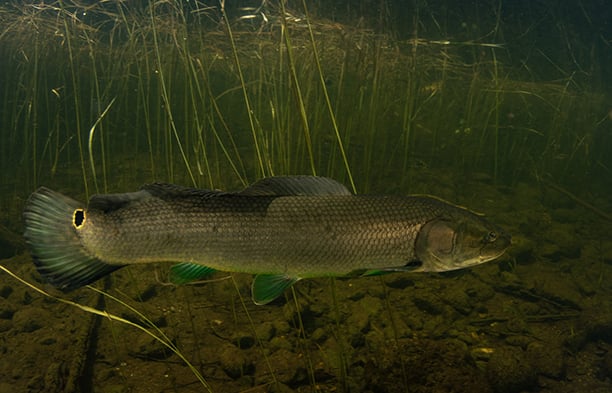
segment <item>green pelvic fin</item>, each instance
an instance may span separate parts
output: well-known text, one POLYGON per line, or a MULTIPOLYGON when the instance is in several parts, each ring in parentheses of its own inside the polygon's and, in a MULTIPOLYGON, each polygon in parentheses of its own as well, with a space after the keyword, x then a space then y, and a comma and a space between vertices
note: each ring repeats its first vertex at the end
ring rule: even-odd
POLYGON ((76 227, 75 219, 82 216, 84 210, 80 203, 47 188, 41 187, 31 195, 26 204, 24 212, 25 226, 25 238, 38 271, 45 279, 60 290, 69 291, 91 283, 122 267, 122 265, 114 265, 108 264, 89 254, 87 250, 81 243, 76 227))
POLYGON ((259 274, 255 276, 252 285, 252 298, 254 303, 258 305, 264 305, 274 300, 282 294, 289 287, 299 280, 299 278, 291 277, 285 275, 265 274, 259 274))
POLYGON ((176 285, 180 285, 205 278, 215 272, 215 269, 206 266, 187 262, 175 264, 170 268, 169 279, 172 283, 176 285))
POLYGON ((283 196, 306 195, 352 195, 352 193, 342 184, 330 178, 313 176, 280 176, 261 179, 237 194, 239 195, 256 196, 283 196))

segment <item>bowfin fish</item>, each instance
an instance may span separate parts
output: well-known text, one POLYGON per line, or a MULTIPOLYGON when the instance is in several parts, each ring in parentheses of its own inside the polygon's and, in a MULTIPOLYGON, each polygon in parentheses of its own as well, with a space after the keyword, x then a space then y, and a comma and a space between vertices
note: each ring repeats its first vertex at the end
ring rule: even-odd
POLYGON ((300 279, 316 277, 372 275, 396 272, 438 272, 465 268, 492 260, 503 254, 510 244, 510 236, 483 217, 455 205, 427 196, 354 195, 343 185, 329 178, 310 176, 265 178, 238 192, 197 189, 162 183, 146 185, 137 192, 92 196, 86 205, 46 188, 40 188, 31 195, 24 210, 25 238, 39 272, 49 282, 61 290, 68 291, 93 282, 117 269, 130 264, 160 262, 180 262, 170 269, 170 280, 175 283, 184 283, 203 278, 215 270, 255 274, 252 289, 253 300, 258 304, 269 303, 300 279))

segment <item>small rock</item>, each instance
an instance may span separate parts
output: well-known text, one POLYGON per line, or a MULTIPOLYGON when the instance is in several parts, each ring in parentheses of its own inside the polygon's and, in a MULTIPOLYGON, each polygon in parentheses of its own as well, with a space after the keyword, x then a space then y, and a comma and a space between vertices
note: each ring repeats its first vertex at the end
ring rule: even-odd
POLYGON ((243 349, 248 349, 252 347, 256 342, 256 340, 252 333, 241 331, 239 331, 232 334, 232 341, 238 348, 243 349))
POLYGON ((269 322, 262 322, 264 323, 258 325, 255 327, 255 331, 257 338, 261 341, 265 342, 270 340, 275 335, 276 331, 276 329, 273 323, 269 322))
POLYGON ((2 285, 4 286, 0 287, 0 296, 6 299, 7 298, 12 294, 13 290, 13 289, 11 286, 7 285, 2 285))
POLYGON ((416 296, 413 298, 413 302, 417 308, 421 309, 420 310, 432 315, 438 315, 442 314, 443 310, 443 306, 440 302, 436 300, 430 299, 420 296, 416 296))
POLYGON ((68 377, 69 372, 63 363, 56 362, 52 362, 48 367, 45 373, 44 378, 44 390, 48 392, 55 392, 62 391, 64 382, 68 377))
POLYGON ((134 300, 141 302, 146 302, 157 295, 158 287, 160 286, 155 283, 150 283, 152 284, 149 284, 138 293, 134 296, 134 300))
POLYGON ((317 328, 311 335, 311 339, 315 342, 319 344, 322 344, 328 337, 327 333, 324 329, 320 328, 317 328))
POLYGON ((525 355, 524 351, 515 347, 501 347, 491 354, 487 367, 487 376, 495 391, 499 393, 517 393, 526 390, 530 390, 536 387, 537 381, 537 373, 527 357, 525 355))
POLYGON ((574 308, 576 310, 582 310, 581 303, 583 303, 583 299, 582 295, 574 285, 567 285, 565 281, 561 280, 548 280, 543 282, 536 288, 537 294, 561 304, 574 308))
POLYGON ((535 256, 536 242, 533 240, 523 236, 521 234, 517 234, 512 236, 512 247, 508 251, 509 255, 519 264, 529 264, 535 261, 535 256))
POLYGON ((465 292, 468 296, 475 299, 475 303, 481 303, 487 301, 491 299, 495 296, 495 292, 490 286, 477 283, 472 283, 469 288, 466 289, 465 292))
POLYGON ((607 352, 604 356, 604 358, 602 364, 602 375, 606 378, 612 378, 612 352, 607 352))
POLYGON ((397 275, 396 278, 390 280, 385 283, 388 287, 396 289, 404 289, 415 285, 414 281, 408 278, 407 275, 397 275))
POLYGON ((163 360, 168 358, 172 356, 173 352, 163 344, 156 339, 146 333, 142 333, 138 338, 135 343, 134 348, 136 348, 136 351, 130 352, 130 355, 137 358, 151 359, 158 360, 163 360))
POLYGON ((520 335, 510 335, 504 339, 505 343, 511 346, 519 347, 525 350, 532 341, 532 338, 526 336, 520 335))
POLYGON ((57 341, 55 337, 46 337, 38 341, 42 345, 52 345, 56 343, 57 341))
POLYGON ((254 366, 248 359, 243 351, 233 345, 228 344, 219 349, 219 358, 222 370, 231 378, 236 379, 242 377, 240 376, 251 374, 254 370, 254 366))
POLYGON ((27 391, 34 391, 38 392, 39 391, 44 391, 44 381, 42 376, 40 375, 35 375, 28 381, 26 386, 29 390, 27 391))
POLYGON ((12 330, 13 325, 12 321, 8 320, 0 320, 0 333, 2 333, 10 330, 11 328, 12 330))
POLYGON ((545 233, 545 239, 551 243, 557 245, 557 250, 558 254, 549 255, 551 259, 556 260, 562 257, 571 259, 578 258, 581 254, 581 250, 580 237, 576 235, 575 226, 570 224, 563 224, 555 223, 545 233))
POLYGON ((11 304, 8 300, 0 299, 0 319, 3 319, 8 320, 12 319, 15 312, 15 308, 13 304, 11 304))
POLYGON ((370 318, 372 317, 376 318, 382 307, 381 300, 377 298, 368 295, 359 301, 350 304, 351 309, 345 324, 347 328, 349 337, 349 341, 352 347, 355 348, 362 347, 365 343, 365 335, 370 329, 370 318))
POLYGON ((458 312, 464 315, 468 315, 472 311, 473 307, 471 303, 471 299, 469 295, 464 291, 457 287, 456 289, 451 289, 444 291, 440 294, 441 298, 458 312))
POLYGON ((33 307, 26 307, 26 308, 19 310, 14 314, 13 319, 13 325, 15 329, 19 332, 25 332, 27 333, 35 331, 43 327, 44 326, 44 322, 49 320, 50 316, 48 311, 39 308, 33 307))
MULTIPOLYGON (((308 375, 304 365, 304 361, 296 354, 284 349, 281 349, 269 355, 268 360, 270 364, 274 365, 274 375, 277 381, 283 384, 291 386, 302 383, 307 380, 308 375)), ((256 381, 257 384, 266 383, 269 379, 268 371, 266 367, 258 367, 257 369, 262 371, 261 380, 256 381)))
POLYGON ((564 377, 566 369, 566 365, 564 353, 562 349, 554 346, 546 346, 537 342, 533 342, 528 345, 526 354, 536 369, 538 373, 550 378, 556 379, 558 380, 564 377))
POLYGON ((284 349, 288 350, 293 347, 292 343, 284 336, 279 336, 272 338, 269 343, 270 350, 271 349, 279 349, 277 350, 284 349))
POLYGON ((517 317, 513 317, 515 318, 510 318, 506 323, 506 328, 509 332, 516 333, 522 333, 526 331, 527 329, 527 323, 524 319, 517 317))
POLYGON ((279 321, 272 322, 277 336, 280 335, 285 335, 290 333, 292 329, 288 322, 287 322, 283 320, 279 320, 279 321))

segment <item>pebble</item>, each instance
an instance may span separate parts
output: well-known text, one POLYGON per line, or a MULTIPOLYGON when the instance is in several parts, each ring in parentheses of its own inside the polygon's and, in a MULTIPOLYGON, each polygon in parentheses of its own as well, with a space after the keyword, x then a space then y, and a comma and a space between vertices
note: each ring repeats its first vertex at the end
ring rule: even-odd
POLYGON ((528 345, 526 353, 532 363, 539 373, 547 377, 559 380, 564 377, 566 369, 566 364, 564 352, 561 348, 553 345, 549 346, 537 342, 533 342, 528 345))
POLYGON ((157 292, 159 287, 160 286, 155 283, 151 283, 141 290, 138 294, 134 296, 134 300, 141 302, 146 302, 156 296, 157 296, 157 292))
POLYGON ((522 391, 529 391, 536 387, 537 383, 537 373, 524 351, 516 347, 502 347, 497 349, 492 353, 487 366, 487 376, 495 391, 499 393, 518 393, 522 391))
POLYGON ((173 353, 172 351, 156 339, 149 335, 145 333, 141 333, 135 342, 133 346, 136 350, 129 354, 134 357, 151 359, 162 360, 169 358, 173 353))
POLYGON ((418 308, 422 311, 432 315, 438 315, 442 314, 443 310, 443 305, 438 301, 434 299, 429 299, 422 296, 414 296, 413 302, 417 308, 418 308))
MULTIPOLYGON (((272 354, 267 358, 270 364, 274 365, 274 375, 277 381, 283 384, 291 386, 303 383, 308 377, 305 367, 305 362, 296 354, 284 349, 280 349, 272 354)), ((263 379, 255 382, 258 384, 267 382, 270 377, 267 367, 261 367, 261 377, 263 379), (262 380, 266 378, 266 382, 262 380)))
POLYGON ((263 342, 267 342, 268 341, 274 337, 276 332, 276 328, 272 322, 263 322, 255 327, 255 332, 258 339, 263 342))
POLYGON ((253 363, 249 361, 244 352, 235 346, 230 344, 228 344, 219 349, 219 361, 223 370, 230 378, 237 379, 244 375, 247 375, 253 373, 254 369, 253 363))
POLYGON ((604 358, 602 364, 602 373, 604 377, 608 378, 612 378, 612 352, 607 352, 604 356, 604 358))
POLYGON ((0 287, 0 297, 7 299, 12 293, 13 292, 13 288, 11 286, 7 285, 2 285, 4 286, 0 287))
POLYGON ((388 287, 396 289, 404 289, 408 287, 411 287, 415 285, 414 281, 408 278, 407 275, 397 275, 396 277, 391 279, 385 283, 388 287))
POLYGON ((536 261, 535 256, 536 243, 535 241, 520 234, 513 234, 512 239, 512 246, 508 252, 518 264, 529 264, 536 261))
POLYGON ((51 316, 50 316, 49 312, 43 309, 34 307, 27 307, 15 312, 13 319, 13 324, 14 328, 17 332, 21 332, 28 333, 36 331, 44 326, 44 322, 49 320, 51 316))
POLYGON ((252 347, 256 342, 256 340, 251 333, 247 332, 239 331, 232 334, 232 341, 238 348, 243 349, 248 349, 252 347))
POLYGON ((449 288, 441 293, 440 296, 444 301, 452 307, 458 312, 464 315, 468 315, 473 309, 472 303, 472 299, 470 297, 465 291, 458 287, 454 287, 451 289, 449 288))

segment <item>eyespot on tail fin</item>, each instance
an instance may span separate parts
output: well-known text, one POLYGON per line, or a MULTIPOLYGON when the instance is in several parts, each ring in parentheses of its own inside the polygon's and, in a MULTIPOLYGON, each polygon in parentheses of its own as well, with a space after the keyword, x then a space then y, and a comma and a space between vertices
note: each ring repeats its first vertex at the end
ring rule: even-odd
POLYGON ((74 226, 75 211, 83 207, 79 202, 46 188, 41 187, 31 195, 26 204, 24 211, 25 228, 24 237, 38 271, 44 279, 62 291, 70 291, 91 283, 123 266, 108 264, 90 255, 82 245, 74 226))

